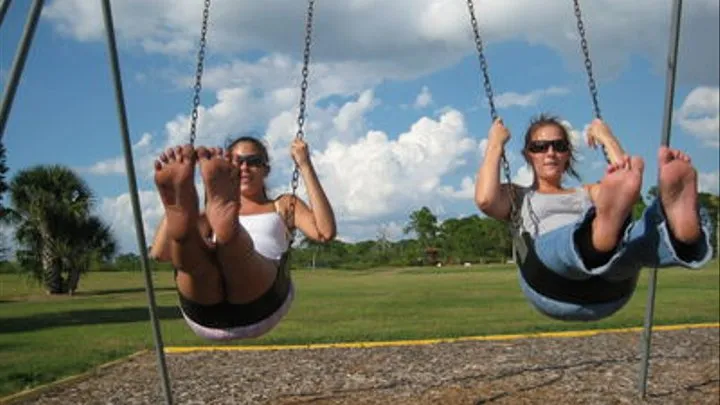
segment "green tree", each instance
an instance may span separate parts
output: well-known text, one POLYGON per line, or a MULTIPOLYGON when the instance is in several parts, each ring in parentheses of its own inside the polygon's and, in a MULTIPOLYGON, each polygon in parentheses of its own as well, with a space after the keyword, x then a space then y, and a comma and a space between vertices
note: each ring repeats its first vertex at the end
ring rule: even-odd
POLYGON ((699 204, 706 209, 711 224, 710 226, 711 234, 710 236, 711 244, 714 248, 714 256, 717 257, 720 249, 720 245, 718 245, 718 234, 720 231, 720 196, 715 195, 708 193, 699 193, 699 204))
POLYGON ((430 211, 430 209, 424 206, 419 210, 413 211, 410 215, 410 221, 403 230, 405 234, 412 232, 416 234, 418 240, 423 247, 429 247, 436 244, 436 240, 439 230, 437 217, 430 211))
POLYGON ((115 257, 114 262, 115 267, 117 271, 141 271, 141 258, 137 254, 131 253, 125 253, 115 257))
POLYGON ((73 293, 77 288, 81 275, 89 270, 91 262, 99 260, 108 260, 116 253, 116 242, 108 227, 98 217, 91 215, 93 199, 92 192, 83 180, 70 169, 57 166, 38 166, 21 171, 16 174, 9 186, 12 208, 9 213, 16 228, 16 238, 19 246, 16 253, 17 261, 23 271, 27 273, 45 286, 49 294, 73 293))
POLYGON ((8 186, 6 182, 6 175, 8 168, 6 165, 6 151, 4 145, 0 141, 0 219, 4 214, 4 208, 3 201, 4 195, 8 189, 8 186))
POLYGON ((476 214, 462 218, 452 218, 443 222, 440 228, 440 237, 445 255, 452 262, 466 262, 506 261, 512 254, 512 244, 511 235, 506 222, 488 218, 482 218, 476 214))
MULTIPOLYGON (((4 196, 8 188, 6 181, 6 175, 8 168, 6 165, 6 151, 4 145, 0 141, 0 223, 4 222, 5 216, 5 210, 3 202, 4 196)), ((0 235, 0 262, 6 261, 10 249, 9 248, 5 235, 0 235)))
POLYGON ((477 216, 472 216, 463 218, 450 218, 446 220, 440 225, 439 232, 440 243, 446 262, 451 263, 456 263, 476 260, 483 256, 482 248, 482 230, 479 224, 476 220, 477 216))
POLYGON ((299 244, 300 249, 311 252, 310 264, 310 268, 314 270, 316 268, 317 258, 323 247, 323 242, 319 242, 306 237, 304 237, 299 244))
POLYGON ((8 261, 9 249, 6 237, 3 233, 0 233, 0 264, 4 263, 4 262, 8 261))
POLYGON ((390 250, 393 244, 389 241, 388 234, 388 230, 386 225, 381 225, 378 230, 375 243, 373 244, 375 252, 376 260, 380 264, 387 264, 390 259, 390 250))
POLYGON ((486 257, 506 262, 512 255, 513 242, 511 233, 507 223, 487 218, 482 221, 484 226, 483 238, 482 239, 487 246, 486 257))

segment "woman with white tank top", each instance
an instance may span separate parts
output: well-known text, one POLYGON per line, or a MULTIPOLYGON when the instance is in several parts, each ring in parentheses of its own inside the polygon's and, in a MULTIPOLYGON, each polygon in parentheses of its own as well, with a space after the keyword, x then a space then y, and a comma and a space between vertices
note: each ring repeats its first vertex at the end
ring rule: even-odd
POLYGON ((494 122, 489 132, 488 144, 476 183, 475 201, 482 212, 495 219, 510 220, 511 196, 515 195, 523 229, 532 239, 533 251, 546 272, 521 269, 519 279, 522 290, 533 306, 545 315, 561 320, 592 321, 608 317, 623 307, 633 294, 639 271, 645 266, 700 268, 712 257, 709 223, 706 213, 698 204, 696 173, 687 154, 662 146, 658 152, 659 187, 660 196, 647 207, 639 220, 633 222, 631 216, 633 206, 640 196, 644 163, 641 158, 627 156, 607 125, 599 120, 594 120, 587 133, 589 146, 603 146, 610 161, 602 181, 569 190, 561 184, 566 173, 580 179, 574 167, 575 157, 568 130, 556 117, 542 115, 533 119, 525 135, 523 154, 534 173, 534 183, 529 187, 500 183, 500 161, 510 134, 500 119, 494 122), (560 291, 565 289, 591 285, 586 280, 597 280, 607 291, 560 291))
POLYGON ((334 214, 311 163, 306 143, 297 138, 292 145, 291 154, 300 171, 310 200, 308 205, 299 198, 286 195, 271 200, 267 195, 265 181, 270 171, 269 158, 266 147, 256 137, 244 136, 233 141, 224 149, 199 147, 195 150, 190 145, 167 149, 155 163, 155 181, 165 209, 165 215, 157 229, 150 255, 158 260, 173 262, 181 311, 189 327, 199 336, 214 340, 254 338, 263 335, 276 326, 289 309, 294 296, 294 290, 285 261, 290 242, 290 227, 294 226, 310 239, 321 242, 331 241, 337 235, 334 214), (194 185, 194 170, 197 163, 205 186, 205 210, 201 212, 198 206, 198 195, 194 185), (286 218, 294 218, 290 224, 286 218))

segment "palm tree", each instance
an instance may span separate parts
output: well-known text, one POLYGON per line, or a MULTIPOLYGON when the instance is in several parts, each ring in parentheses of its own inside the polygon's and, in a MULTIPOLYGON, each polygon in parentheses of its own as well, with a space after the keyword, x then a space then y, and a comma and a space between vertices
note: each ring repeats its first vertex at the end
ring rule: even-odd
POLYGON ((16 227, 16 237, 19 247, 16 255, 17 261, 21 268, 45 286, 49 294, 73 293, 77 288, 81 274, 89 270, 90 264, 94 259, 109 260, 116 252, 116 242, 109 228, 98 217, 91 215, 93 199, 92 192, 83 180, 71 170, 62 166, 38 166, 18 172, 10 183, 10 195, 13 208, 8 215, 16 227))

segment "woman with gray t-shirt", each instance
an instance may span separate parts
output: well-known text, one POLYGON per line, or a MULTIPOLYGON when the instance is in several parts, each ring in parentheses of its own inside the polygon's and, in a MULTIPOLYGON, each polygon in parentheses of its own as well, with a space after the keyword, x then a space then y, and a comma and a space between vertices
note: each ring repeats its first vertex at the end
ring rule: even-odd
POLYGON ((593 321, 610 316, 625 305, 634 291, 639 271, 645 266, 700 268, 713 256, 709 240, 709 221, 698 203, 697 176, 689 157, 681 151, 663 147, 658 151, 659 197, 648 206, 639 220, 631 221, 632 207, 640 196, 644 163, 640 157, 627 156, 607 125, 597 118, 587 131, 590 146, 602 145, 610 162, 600 183, 568 189, 561 186, 565 174, 580 178, 572 165, 576 162, 568 131, 557 118, 543 115, 532 120, 525 136, 523 155, 533 171, 535 182, 529 187, 500 183, 500 161, 510 134, 500 119, 494 122, 489 132, 488 146, 477 178, 475 200, 481 211, 495 219, 510 220, 513 205, 518 208, 523 234, 529 236, 530 250, 539 264, 520 269, 520 283, 522 290, 533 306, 546 315, 556 319, 593 321))

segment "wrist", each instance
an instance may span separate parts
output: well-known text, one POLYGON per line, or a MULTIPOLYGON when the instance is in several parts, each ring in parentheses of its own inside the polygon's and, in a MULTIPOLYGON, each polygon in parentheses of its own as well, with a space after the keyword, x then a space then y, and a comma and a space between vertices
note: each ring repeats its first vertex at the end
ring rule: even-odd
POLYGON ((607 144, 612 142, 616 140, 615 139, 614 136, 608 133, 604 134, 599 134, 601 135, 597 136, 597 140, 602 144, 607 144))
POLYGON ((504 149, 504 144, 501 142, 494 141, 490 141, 487 146, 485 152, 486 156, 487 156, 491 154, 502 154, 504 149))

